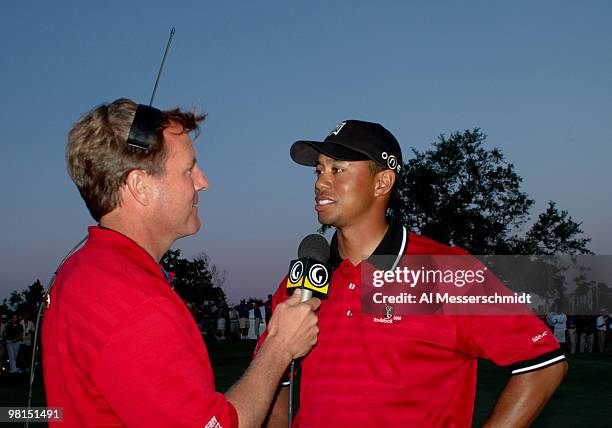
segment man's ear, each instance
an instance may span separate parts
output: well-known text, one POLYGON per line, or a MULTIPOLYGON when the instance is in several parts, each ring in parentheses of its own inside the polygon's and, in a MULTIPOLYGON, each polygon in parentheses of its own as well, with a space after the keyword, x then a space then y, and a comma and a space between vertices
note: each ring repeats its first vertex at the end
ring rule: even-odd
POLYGON ((131 196, 136 201, 146 207, 151 202, 152 190, 151 176, 141 169, 134 169, 127 174, 126 185, 127 194, 131 196))
POLYGON ((388 169, 386 169, 377 173, 375 179, 375 196, 382 196, 390 193, 396 180, 396 176, 394 172, 388 169))

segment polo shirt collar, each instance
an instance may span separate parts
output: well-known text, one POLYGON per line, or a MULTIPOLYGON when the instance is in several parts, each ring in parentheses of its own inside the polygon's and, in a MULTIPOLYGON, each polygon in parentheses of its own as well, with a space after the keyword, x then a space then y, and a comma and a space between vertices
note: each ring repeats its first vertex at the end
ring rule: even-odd
POLYGON ((163 278, 171 283, 171 275, 165 272, 161 264, 156 262, 150 254, 146 250, 133 240, 127 236, 115 230, 101 226, 90 226, 88 229, 88 237, 87 244, 97 246, 110 246, 120 252, 122 256, 145 269, 163 278))
MULTIPOLYGON (((385 235, 371 256, 366 260, 380 270, 391 270, 395 268, 408 246, 408 234, 406 228, 402 225, 395 222, 391 222, 385 235), (384 257, 374 257, 376 256, 386 256, 384 257)), ((338 245, 337 230, 333 236, 330 245, 330 256, 329 263, 337 268, 343 260, 339 253, 338 245)))

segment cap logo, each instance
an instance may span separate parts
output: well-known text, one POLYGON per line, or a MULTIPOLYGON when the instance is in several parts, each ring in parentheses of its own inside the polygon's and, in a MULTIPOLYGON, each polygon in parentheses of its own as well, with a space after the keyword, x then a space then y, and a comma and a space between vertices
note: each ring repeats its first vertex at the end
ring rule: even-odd
POLYGON ((387 165, 389 169, 394 170, 395 170, 399 173, 401 169, 401 168, 398 164, 397 158, 393 155, 390 155, 386 152, 382 152, 382 156, 381 154, 382 159, 387 161, 387 165))
POLYGON ((341 130, 346 124, 346 121, 340 123, 334 128, 335 129, 331 131, 330 135, 338 135, 338 134, 341 130))

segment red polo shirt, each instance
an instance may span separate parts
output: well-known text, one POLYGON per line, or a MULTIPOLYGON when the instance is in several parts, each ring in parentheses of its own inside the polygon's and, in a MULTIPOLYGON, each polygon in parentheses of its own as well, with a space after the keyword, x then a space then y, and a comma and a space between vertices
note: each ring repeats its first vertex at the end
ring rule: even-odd
MULTIPOLYGON (((297 427, 345 427, 366 426, 389 427, 471 427, 476 386, 477 358, 487 358, 502 366, 509 366, 513 375, 548 366, 565 359, 551 334, 536 342, 531 339, 547 329, 536 316, 476 316, 404 315, 399 322, 385 323, 379 322, 383 315, 375 316, 361 312, 361 269, 348 260, 340 260, 335 235, 332 240, 330 262, 337 266, 333 274, 329 298, 323 302, 318 312, 320 332, 317 345, 302 362, 302 372, 299 410, 293 425, 297 427)), ((408 233, 402 226, 391 226, 374 255, 462 255, 466 254, 463 250, 446 246, 424 237, 408 233)), ((274 296, 274 306, 286 298, 285 279, 274 296)))
POLYGON ((237 427, 238 419, 235 409, 221 394, 215 391, 214 379, 207 352, 199 331, 188 309, 170 286, 161 268, 144 249, 122 234, 99 227, 90 227, 87 243, 66 261, 60 269, 50 294, 50 307, 45 311, 42 334, 44 379, 48 406, 64 408, 64 426, 147 427, 237 427))

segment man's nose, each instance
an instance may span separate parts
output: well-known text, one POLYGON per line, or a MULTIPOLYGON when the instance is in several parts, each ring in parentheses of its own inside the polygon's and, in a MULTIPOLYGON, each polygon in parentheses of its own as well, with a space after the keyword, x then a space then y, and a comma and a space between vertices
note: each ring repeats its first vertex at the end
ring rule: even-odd
POLYGON ((315 191, 316 193, 320 193, 325 190, 329 188, 330 184, 329 174, 327 174, 323 172, 322 172, 318 174, 317 179, 315 183, 315 191))
POLYGON ((196 166, 196 168, 194 172, 194 186, 197 191, 205 190, 209 187, 209 183, 208 179, 204 173, 200 168, 196 166))

